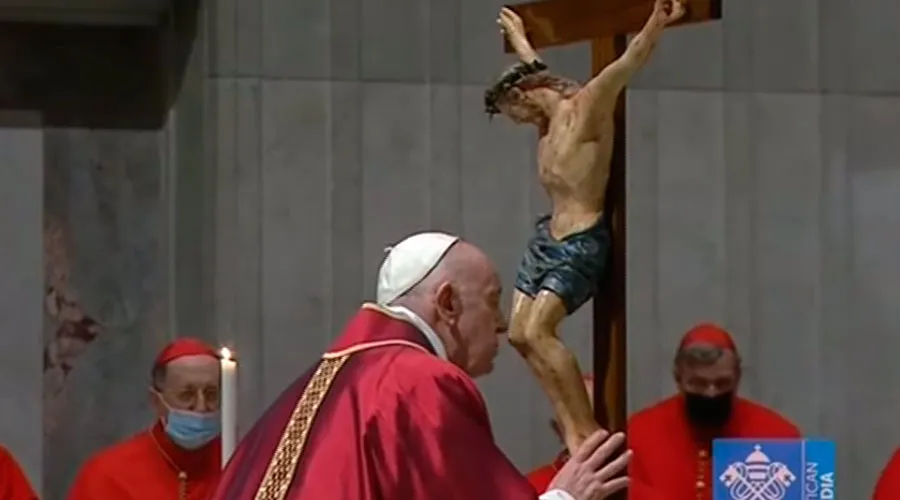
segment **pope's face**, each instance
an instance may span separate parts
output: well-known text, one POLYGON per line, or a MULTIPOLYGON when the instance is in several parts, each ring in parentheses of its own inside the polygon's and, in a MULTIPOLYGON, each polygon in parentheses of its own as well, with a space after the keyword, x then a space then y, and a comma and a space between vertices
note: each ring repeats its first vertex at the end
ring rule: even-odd
POLYGON ((465 354, 465 371, 474 378, 492 372, 499 347, 499 336, 507 331, 508 324, 500 306, 502 288, 498 274, 492 268, 483 273, 477 273, 473 277, 474 282, 462 288, 460 293, 461 309, 457 328, 465 354))
POLYGON ((167 413, 166 405, 171 409, 202 413, 210 413, 219 410, 220 365, 217 359, 204 355, 185 356, 172 361, 166 365, 166 373, 163 383, 157 388, 159 395, 164 401, 157 401, 157 410, 163 418, 167 413))

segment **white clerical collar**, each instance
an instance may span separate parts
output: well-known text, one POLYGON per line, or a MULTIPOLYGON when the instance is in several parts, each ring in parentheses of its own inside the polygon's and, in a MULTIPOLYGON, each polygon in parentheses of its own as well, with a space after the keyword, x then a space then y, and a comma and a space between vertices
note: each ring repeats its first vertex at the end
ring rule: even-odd
POLYGON ((438 357, 444 360, 448 360, 446 349, 440 338, 431 326, 415 313, 406 307, 397 305, 391 306, 382 306, 386 309, 394 313, 402 316, 409 320, 426 338, 429 343, 434 350, 438 357))

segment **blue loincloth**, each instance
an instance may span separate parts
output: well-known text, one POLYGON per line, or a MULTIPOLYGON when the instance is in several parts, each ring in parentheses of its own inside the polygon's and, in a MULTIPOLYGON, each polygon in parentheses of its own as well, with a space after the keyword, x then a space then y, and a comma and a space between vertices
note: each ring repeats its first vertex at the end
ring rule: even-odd
POLYGON ((599 283, 605 272, 611 243, 608 229, 602 217, 592 227, 558 240, 554 239, 550 232, 550 214, 537 219, 535 236, 530 240, 523 259, 518 268, 515 286, 521 292, 533 298, 542 290, 549 290, 562 299, 569 315, 595 295, 599 283))

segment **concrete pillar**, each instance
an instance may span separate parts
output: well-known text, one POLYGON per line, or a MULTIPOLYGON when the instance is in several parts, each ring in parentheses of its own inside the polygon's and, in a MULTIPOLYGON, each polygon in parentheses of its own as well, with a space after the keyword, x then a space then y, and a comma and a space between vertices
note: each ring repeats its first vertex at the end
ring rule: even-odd
MULTIPOLYGON (((0 239, 3 249, 0 253, 0 398, 3 402, 3 409, 0 413, 0 443, 13 453, 22 466, 40 496, 43 473, 42 425, 43 419, 42 389, 43 385, 43 332, 42 328, 43 266, 42 222, 43 204, 43 133, 39 125, 39 119, 36 115, 25 120, 34 122, 35 128, 3 128, 4 117, 0 115, 0 149, 3 155, 3 167, 0 171, 0 198, 3 208, 0 212, 0 239)), ((19 127, 23 121, 17 117, 15 121, 19 127)))

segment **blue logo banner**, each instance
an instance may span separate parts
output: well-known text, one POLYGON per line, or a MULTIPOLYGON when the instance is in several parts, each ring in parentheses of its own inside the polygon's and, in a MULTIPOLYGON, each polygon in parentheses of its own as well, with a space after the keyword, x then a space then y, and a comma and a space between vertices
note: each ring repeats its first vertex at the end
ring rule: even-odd
POLYGON ((834 441, 816 440, 770 440, 720 439, 713 442, 713 500, 836 500, 836 478, 835 474, 836 448, 834 441))

